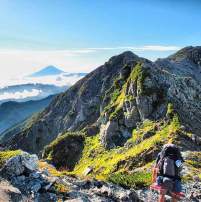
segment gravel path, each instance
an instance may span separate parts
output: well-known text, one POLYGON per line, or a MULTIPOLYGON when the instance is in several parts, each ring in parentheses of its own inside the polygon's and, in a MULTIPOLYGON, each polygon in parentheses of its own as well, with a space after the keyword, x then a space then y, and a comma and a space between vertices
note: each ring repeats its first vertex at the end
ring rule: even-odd
MULTIPOLYGON (((201 202, 201 182, 190 182, 192 183, 187 183, 183 185, 183 192, 184 192, 186 197, 182 200, 179 201, 184 202, 201 202)), ((157 192, 154 192, 147 189, 143 189, 145 190, 138 190, 137 193, 138 194, 140 199, 147 202, 151 202, 155 201, 156 202, 158 198, 158 196, 157 192)), ((167 202, 171 201, 171 197, 167 196, 166 195, 166 200, 167 202)))

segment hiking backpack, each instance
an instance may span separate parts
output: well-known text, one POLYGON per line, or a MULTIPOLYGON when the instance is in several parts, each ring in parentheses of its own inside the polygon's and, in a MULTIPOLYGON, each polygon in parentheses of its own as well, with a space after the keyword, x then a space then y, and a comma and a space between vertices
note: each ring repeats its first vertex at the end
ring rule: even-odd
POLYGON ((176 161, 179 160, 183 160, 181 156, 181 154, 178 147, 176 145, 172 144, 169 144, 164 146, 160 154, 158 163, 157 163, 159 171, 159 175, 170 178, 175 179, 181 178, 179 176, 180 168, 176 166, 176 161))

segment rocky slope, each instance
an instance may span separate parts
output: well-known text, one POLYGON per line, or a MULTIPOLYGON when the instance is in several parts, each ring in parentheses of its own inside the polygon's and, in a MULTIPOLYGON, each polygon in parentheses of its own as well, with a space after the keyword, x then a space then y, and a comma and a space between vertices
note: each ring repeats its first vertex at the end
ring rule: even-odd
POLYGON ((46 110, 42 112, 31 126, 18 134, 6 144, 14 148, 21 148, 30 152, 39 152, 49 143, 57 137, 61 133, 68 131, 79 131, 83 129, 92 131, 92 133, 98 133, 99 129, 102 143, 106 148, 110 148, 123 145, 131 136, 132 130, 140 123, 147 119, 152 120, 158 120, 165 117, 170 102, 173 106, 186 129, 199 136, 199 132, 201 128, 201 98, 200 59, 201 47, 188 47, 167 58, 158 60, 154 63, 145 59, 142 59, 130 52, 126 52, 118 56, 113 57, 102 66, 89 74, 64 93, 59 95, 49 106, 46 110))
POLYGON ((65 92, 56 97, 46 109, 37 116, 32 118, 27 125, 13 131, 13 137, 3 143, 7 148, 14 149, 20 148, 26 151, 40 154, 45 160, 54 165, 57 169, 62 170, 64 175, 78 176, 84 178, 103 180, 129 188, 140 189, 148 186, 151 182, 151 168, 154 160, 163 145, 169 142, 177 144, 181 149, 186 159, 183 178, 185 182, 190 180, 201 179, 201 140, 200 136, 201 122, 201 68, 200 64, 201 56, 201 47, 188 47, 179 51, 170 57, 153 62, 139 57, 130 52, 126 52, 112 58, 102 66, 93 71, 65 92))
POLYGON ((19 150, 17 151, 4 151, 0 152, 1 161, 0 162, 0 200, 5 202, 9 201, 16 202, 25 202, 30 201, 39 202, 76 201, 84 201, 88 202, 92 201, 103 202, 123 201, 132 202, 139 202, 141 201, 138 197, 135 191, 126 189, 113 184, 99 181, 95 180, 82 180, 70 177, 64 176, 59 176, 55 177, 45 168, 40 166, 41 163, 38 161, 38 157, 35 155, 30 155, 26 153, 19 150))
MULTIPOLYGON (((32 202, 55 202, 59 201, 68 202, 76 201, 85 202, 131 202, 152 201, 156 201, 157 197, 156 193, 153 193, 146 189, 142 189, 137 191, 133 189, 124 188, 115 184, 93 179, 81 179, 66 175, 58 171, 52 166, 43 161, 39 161, 37 155, 31 155, 20 150, 14 151, 0 151, 0 201, 25 202, 29 201, 32 202)), ((196 178, 194 182, 184 184, 186 197, 181 202, 198 201, 201 199, 201 183, 196 178)))

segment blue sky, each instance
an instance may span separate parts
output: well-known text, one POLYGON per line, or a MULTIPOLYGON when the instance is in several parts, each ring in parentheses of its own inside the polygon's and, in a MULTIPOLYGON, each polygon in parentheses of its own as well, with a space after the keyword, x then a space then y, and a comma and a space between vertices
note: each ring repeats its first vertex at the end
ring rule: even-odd
POLYGON ((46 65, 56 65, 68 71, 90 71, 113 55, 124 51, 130 49, 139 55, 153 59, 160 57, 164 57, 187 45, 201 45, 201 1, 197 0, 119 0, 34 0, 30 1, 24 0, 0 0, 0 68, 13 69, 13 75, 22 72, 30 72, 41 68, 46 65))

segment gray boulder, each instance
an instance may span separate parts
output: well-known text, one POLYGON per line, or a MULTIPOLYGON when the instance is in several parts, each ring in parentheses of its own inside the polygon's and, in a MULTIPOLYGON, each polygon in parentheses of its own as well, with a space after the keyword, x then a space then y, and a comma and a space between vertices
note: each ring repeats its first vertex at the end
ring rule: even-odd
POLYGON ((36 155, 32 155, 25 152, 20 153, 22 154, 13 157, 9 159, 1 169, 0 172, 1 172, 3 176, 11 177, 15 176, 19 176, 23 174, 26 171, 30 172, 35 171, 38 169, 38 158, 36 155))
POLYGON ((21 157, 22 165, 27 169, 31 171, 36 171, 38 168, 38 159, 37 155, 33 154, 31 155, 25 152, 24 152, 22 156, 21 157))
POLYGON ((108 121, 106 125, 103 125, 101 126, 100 135, 101 140, 102 144, 106 147, 104 148, 112 148, 116 146, 117 140, 120 138, 118 138, 120 135, 118 122, 114 121, 108 121))

